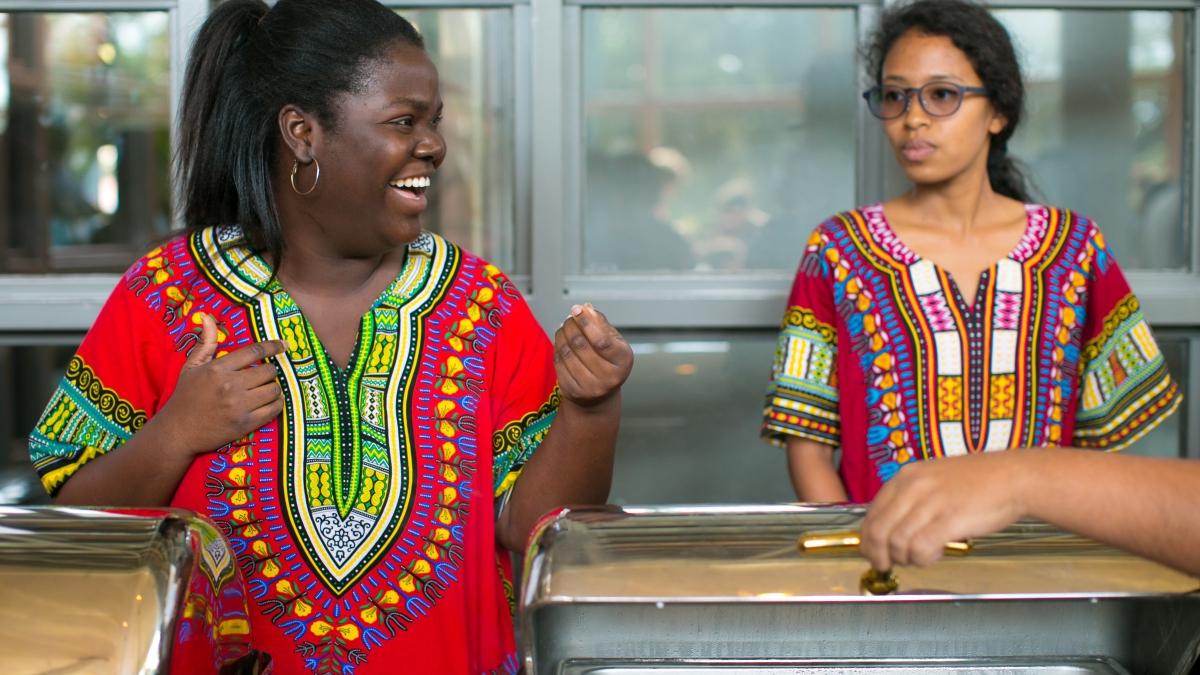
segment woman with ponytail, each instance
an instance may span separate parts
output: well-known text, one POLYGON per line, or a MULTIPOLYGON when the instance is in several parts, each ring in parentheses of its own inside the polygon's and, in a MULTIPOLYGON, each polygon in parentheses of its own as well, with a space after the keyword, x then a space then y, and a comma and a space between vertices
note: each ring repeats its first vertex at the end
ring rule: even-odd
MULTIPOLYGON (((550 342, 518 291, 501 270, 422 228, 420 220, 445 155, 438 76, 413 25, 373 0, 227 0, 217 5, 195 40, 184 86, 176 171, 186 232, 136 261, 115 289, 76 355, 31 439, 31 458, 57 504, 178 506, 208 515, 224 531, 238 557, 224 569, 241 575, 249 595, 221 600, 245 603, 248 618, 214 628, 179 630, 184 640, 217 640, 270 654, 273 673, 514 673, 520 668, 514 644, 510 551, 520 553, 538 516, 562 504, 604 503, 609 486, 622 385, 632 366, 632 351, 618 332, 590 305, 576 306, 550 342)), ((171 672, 215 672, 215 663, 186 663, 187 644, 180 644, 171 672)), ((203 617, 205 608, 189 604, 182 618, 203 617)))
POLYGON ((801 501, 869 501, 904 465, 921 460, 1025 447, 1073 446, 1115 451, 1137 440, 1175 410, 1181 398, 1127 283, 1093 220, 1070 210, 1032 203, 1024 178, 1006 148, 1021 119, 1025 91, 1013 45, 1003 26, 984 7, 966 0, 919 0, 888 10, 865 55, 872 86, 863 95, 870 112, 878 118, 911 189, 896 198, 836 215, 814 230, 803 253, 784 319, 764 415, 763 438, 787 449, 791 478, 801 501), (840 467, 832 461, 840 447, 840 467))

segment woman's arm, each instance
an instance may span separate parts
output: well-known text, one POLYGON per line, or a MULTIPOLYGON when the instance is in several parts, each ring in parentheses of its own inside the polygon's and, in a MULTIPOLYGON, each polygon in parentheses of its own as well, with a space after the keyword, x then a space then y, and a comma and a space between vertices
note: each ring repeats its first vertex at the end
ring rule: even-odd
POLYGON ((213 450, 252 432, 276 417, 282 409, 282 392, 275 380, 275 369, 268 364, 258 368, 254 366, 284 351, 284 343, 277 341, 254 343, 214 361, 217 344, 217 327, 212 317, 203 315, 202 341, 193 349, 181 371, 175 390, 165 406, 124 444, 84 464, 61 488, 53 500, 58 505, 167 506, 196 455, 213 450))
POLYGON ((606 502, 609 493, 620 414, 620 388, 631 371, 633 360, 631 347, 602 314, 589 305, 577 306, 555 335, 555 363, 561 397, 561 402, 546 438, 524 467, 497 522, 497 537, 508 550, 522 551, 537 519, 550 510, 567 504, 600 504, 606 502))
POLYGON ((990 534, 1024 517, 1038 518, 1062 528, 1133 552, 1191 574, 1200 574, 1200 462, 1118 455, 1071 449, 1032 449, 919 462, 908 466, 884 486, 864 521, 862 550, 876 569, 888 569, 894 564, 930 564, 940 557, 945 542, 990 534))
POLYGON ((833 462, 834 448, 820 442, 798 437, 787 437, 787 451, 789 475, 799 501, 832 503, 850 501, 833 462))

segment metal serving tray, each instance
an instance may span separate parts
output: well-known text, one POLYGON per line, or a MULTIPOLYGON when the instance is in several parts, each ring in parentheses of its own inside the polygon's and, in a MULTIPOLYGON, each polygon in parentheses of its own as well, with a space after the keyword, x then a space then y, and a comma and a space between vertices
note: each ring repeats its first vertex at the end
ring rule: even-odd
POLYGON ((1185 675, 1200 651, 1200 583, 1194 578, 1039 523, 1021 523, 975 542, 967 557, 946 559, 930 568, 898 570, 899 590, 893 595, 863 596, 858 583, 868 565, 856 552, 806 557, 795 546, 803 534, 859 528, 862 509, 781 506, 566 509, 538 526, 527 554, 522 599, 522 637, 528 675, 728 673, 1135 673, 1139 675, 1185 675))
POLYGON ((967 672, 980 675, 1129 675, 1128 671, 1110 660, 1080 660, 1062 659, 1055 662, 1049 659, 1043 662, 1033 661, 1023 663, 1011 660, 1001 660, 886 661, 842 663, 823 661, 782 661, 749 663, 711 662, 693 661, 660 666, 649 662, 618 665, 586 660, 569 660, 564 663, 563 675, 689 675, 697 673, 716 675, 949 675, 967 672))
POLYGON ((108 510, 72 508, 2 506, 0 512, 0 671, 6 675, 43 674, 165 674, 175 665, 186 663, 192 673, 197 665, 223 675, 260 673, 270 659, 250 649, 246 600, 231 549, 212 523, 186 511, 169 509, 108 510))

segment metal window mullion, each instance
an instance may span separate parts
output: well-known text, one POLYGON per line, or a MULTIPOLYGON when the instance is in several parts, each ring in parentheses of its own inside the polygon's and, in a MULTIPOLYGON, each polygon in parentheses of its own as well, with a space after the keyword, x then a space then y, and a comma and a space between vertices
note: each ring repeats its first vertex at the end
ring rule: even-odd
POLYGON ((515 231, 513 235, 513 262, 514 282, 527 294, 532 293, 532 203, 533 183, 532 152, 533 138, 531 118, 532 114, 532 11, 530 5, 522 3, 512 7, 513 53, 513 153, 514 171, 513 220, 515 231))
POLYGON ((1186 357, 1187 368, 1186 381, 1183 385, 1185 399, 1182 407, 1184 430, 1183 436, 1185 445, 1180 454, 1184 457, 1195 459, 1200 459, 1200 405, 1200 335, 1191 333, 1189 338, 1184 341, 1187 348, 1186 357))
MULTIPOLYGON (((856 179, 855 199, 859 205, 883 200, 884 196, 884 172, 885 160, 884 145, 885 141, 880 124, 869 113, 865 105, 856 105, 857 118, 856 179)), ((862 45, 878 27, 882 12, 878 5, 864 3, 857 8, 857 42, 862 45)), ((853 72, 857 85, 865 66, 860 51, 856 50, 853 72)))
POLYGON ((566 173, 564 92, 567 67, 562 58, 564 51, 564 20, 562 0, 531 0, 531 43, 530 124, 535 133, 531 133, 531 210, 532 222, 531 293, 529 299, 534 314, 549 332, 557 326, 556 317, 561 315, 564 268, 564 229, 574 226, 564 218, 564 193, 570 187, 564 178, 566 173))
MULTIPOLYGON (((1200 74, 1200 0, 1197 0, 1191 15, 1190 29, 1185 37, 1187 54, 1186 60, 1187 68, 1185 80, 1188 91, 1185 97, 1186 105, 1183 116, 1184 136, 1191 144, 1190 152, 1185 155, 1182 171, 1190 180, 1184 180, 1185 197, 1182 202, 1188 238, 1191 249, 1191 271, 1200 275, 1200 171, 1200 126, 1197 122, 1197 117, 1200 113, 1200 88, 1195 81, 1200 74)), ((1200 315, 1194 319, 1200 326, 1200 315)), ((1198 410, 1200 410, 1200 401, 1197 401, 1198 410)))

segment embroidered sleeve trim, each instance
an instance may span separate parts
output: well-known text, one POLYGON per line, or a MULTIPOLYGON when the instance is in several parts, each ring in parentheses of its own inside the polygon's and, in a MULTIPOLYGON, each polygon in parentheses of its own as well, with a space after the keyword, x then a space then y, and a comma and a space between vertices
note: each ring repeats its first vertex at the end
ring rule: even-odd
POLYGON ((524 465, 540 445, 548 433, 560 403, 560 392, 556 385, 546 402, 537 409, 506 425, 499 431, 493 434, 493 478, 494 496, 500 497, 510 490, 518 477, 524 465))
POLYGON ((123 399, 113 390, 105 386, 80 356, 76 355, 70 362, 59 386, 30 437, 31 460, 47 492, 53 495, 69 477, 87 462, 126 442, 146 422, 146 414, 123 399))
POLYGON ((1082 447, 1112 450, 1119 450, 1131 444, 1154 428, 1177 409, 1182 399, 1181 391, 1170 376, 1163 358, 1138 307, 1136 298, 1131 295, 1121 301, 1105 319, 1102 333, 1085 346, 1082 361, 1084 365, 1080 383, 1080 407, 1077 417, 1074 443, 1082 447))
POLYGON ((811 310, 793 305, 786 311, 777 347, 772 380, 768 390, 761 435, 766 442, 784 448, 787 436, 796 436, 835 446, 840 444, 840 421, 836 375, 836 334, 833 327, 817 319, 811 310))

